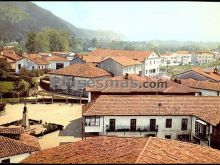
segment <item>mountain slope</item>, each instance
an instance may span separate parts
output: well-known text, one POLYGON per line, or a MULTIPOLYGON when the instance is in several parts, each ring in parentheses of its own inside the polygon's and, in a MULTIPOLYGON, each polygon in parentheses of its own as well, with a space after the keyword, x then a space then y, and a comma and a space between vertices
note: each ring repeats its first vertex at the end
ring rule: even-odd
POLYGON ((90 39, 95 37, 101 39, 99 38, 114 40, 119 40, 123 38, 123 35, 113 32, 108 32, 102 31, 102 32, 90 30, 79 28, 59 18, 54 15, 49 11, 42 8, 31 2, 8 2, 0 2, 0 16, 1 14, 0 21, 0 40, 21 40, 25 39, 26 35, 29 31, 39 31, 46 27, 60 29, 68 30, 71 34, 84 39, 90 39))

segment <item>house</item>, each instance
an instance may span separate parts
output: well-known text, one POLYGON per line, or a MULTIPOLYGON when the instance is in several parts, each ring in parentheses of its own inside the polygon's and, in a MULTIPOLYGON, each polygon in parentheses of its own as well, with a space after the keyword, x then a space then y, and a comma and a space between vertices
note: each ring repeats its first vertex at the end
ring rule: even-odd
POLYGON ((100 62, 106 59, 107 58, 114 57, 118 57, 122 56, 133 59, 133 60, 138 61, 142 63, 142 75, 153 76, 158 75, 160 71, 159 69, 160 61, 160 55, 152 51, 138 51, 124 50, 120 50, 102 49, 97 49, 89 53, 86 54, 88 55, 83 55, 82 58, 84 60, 87 62, 93 63, 95 65, 100 62))
MULTIPOLYGON (((25 138, 23 138, 23 141, 19 140, 15 140, 7 137, 0 136, 0 147, 1 145, 0 152, 0 162, 3 163, 18 163, 24 159, 37 151, 39 151, 39 148, 33 146, 28 144, 29 143, 24 142, 25 140, 25 138)), ((32 138, 31 142, 33 140, 32 138)), ((26 135, 29 136, 31 135, 26 135)))
POLYGON ((89 63, 94 65, 95 66, 99 63, 107 58, 108 57, 99 56, 95 56, 87 54, 79 54, 75 56, 74 59, 70 61, 70 64, 81 63, 89 63))
POLYGON ((101 137, 94 137, 84 140, 47 149, 39 152, 30 156, 21 162, 27 164, 55 164, 59 163, 72 164, 174 164, 172 163, 181 164, 195 164, 199 163, 204 164, 214 163, 218 164, 220 161, 220 151, 209 147, 183 142, 167 139, 163 139, 155 137, 144 138, 132 137, 109 137, 103 136, 101 137))
POLYGON ((25 56, 26 57, 19 60, 15 63, 16 67, 16 73, 19 73, 22 67, 23 68, 24 68, 28 70, 35 70, 40 69, 38 70, 48 69, 49 67, 49 63, 39 55, 37 54, 29 54, 25 56))
POLYGON ((154 136, 162 138, 176 139, 184 141, 192 141, 199 144, 220 148, 220 97, 184 96, 163 96, 157 95, 153 96, 143 95, 128 95, 102 95, 92 102, 87 105, 83 106, 83 133, 83 137, 95 136, 100 135, 129 137, 134 136, 154 136))
POLYGON ((66 58, 58 56, 50 56, 52 57, 47 57, 46 60, 47 61, 49 62, 49 67, 51 70, 55 70, 69 66, 69 60, 66 59, 66 58))
POLYGON ((134 60, 130 58, 123 56, 119 56, 121 57, 111 57, 104 60, 98 63, 97 67, 101 68, 105 70, 106 70, 111 73, 115 76, 121 75, 125 75, 126 73, 137 74, 141 74, 142 68, 142 63, 136 60, 134 60))
POLYGON ((174 76, 173 77, 173 78, 180 79, 190 79, 188 78, 194 79, 200 81, 204 81, 206 80, 212 82, 220 82, 220 74, 217 69, 211 70, 205 70, 201 68, 193 68, 193 69, 186 71, 182 73, 178 74, 174 76))
POLYGON ((24 58, 18 55, 10 48, 4 48, 2 49, 4 50, 0 51, 0 55, 1 59, 5 58, 8 63, 10 63, 11 69, 15 70, 16 68, 16 62, 23 59, 24 58))
POLYGON ((74 59, 75 53, 71 52, 51 52, 52 56, 59 56, 67 59, 70 60, 74 59))
POLYGON ((220 83, 216 83, 207 81, 198 81, 190 78, 188 79, 184 79, 180 80, 180 82, 179 83, 186 86, 191 88, 198 89, 201 93, 202 96, 220 96, 220 83))
POLYGON ((196 89, 191 88, 169 80, 170 79, 157 79, 150 77, 146 76, 142 76, 135 74, 127 74, 123 76, 117 76, 112 78, 108 78, 102 81, 99 81, 86 87, 85 91, 88 92, 89 102, 93 101, 101 95, 120 95, 124 94, 129 95, 193 95, 191 96, 200 95, 200 92, 196 89))
POLYGON ((88 82, 89 83, 90 83, 96 80, 100 80, 108 78, 112 76, 110 73, 100 68, 98 68, 90 64, 85 63, 83 64, 74 64, 67 67, 56 70, 49 73, 50 75, 50 87, 52 90, 64 92, 75 95, 74 93, 80 92, 80 90, 84 89, 88 82))
POLYGON ((203 50, 205 51, 195 51, 193 54, 193 63, 201 64, 208 63, 212 62, 216 60, 215 58, 215 54, 211 51, 207 51, 203 50))

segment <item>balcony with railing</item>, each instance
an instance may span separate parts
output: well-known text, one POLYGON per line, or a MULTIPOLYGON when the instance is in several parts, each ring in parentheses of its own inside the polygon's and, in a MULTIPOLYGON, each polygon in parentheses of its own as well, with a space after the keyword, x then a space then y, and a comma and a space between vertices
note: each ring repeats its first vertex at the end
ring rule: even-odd
POLYGON ((137 127, 132 129, 130 126, 116 126, 115 129, 113 129, 109 127, 106 128, 106 132, 155 132, 155 134, 158 130, 158 125, 154 127, 146 126, 137 126, 137 127))

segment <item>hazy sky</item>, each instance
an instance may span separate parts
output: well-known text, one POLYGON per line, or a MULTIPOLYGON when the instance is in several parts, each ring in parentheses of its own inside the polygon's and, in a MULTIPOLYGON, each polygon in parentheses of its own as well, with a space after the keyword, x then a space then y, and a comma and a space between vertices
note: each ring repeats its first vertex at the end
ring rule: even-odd
POLYGON ((134 40, 138 41, 158 39, 161 40, 177 40, 184 41, 182 40, 205 41, 220 41, 220 2, 97 2, 86 2, 80 1, 76 2, 46 2, 33 2, 50 11, 57 16, 60 17, 78 27, 96 30, 110 30, 124 34, 127 38, 127 40, 134 40))

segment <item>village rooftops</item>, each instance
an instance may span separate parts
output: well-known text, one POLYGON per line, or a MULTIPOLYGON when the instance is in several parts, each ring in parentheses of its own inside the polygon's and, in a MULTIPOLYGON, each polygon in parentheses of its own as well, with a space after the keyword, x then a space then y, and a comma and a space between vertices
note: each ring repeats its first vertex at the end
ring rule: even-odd
POLYGON ((130 50, 119 50, 103 49, 98 49, 94 50, 95 51, 89 53, 89 55, 97 56, 108 57, 113 57, 124 56, 140 62, 143 62, 145 58, 147 58, 154 52, 152 51, 146 51, 130 50))
POLYGON ((106 59, 107 57, 98 56, 88 55, 78 55, 81 59, 87 63, 98 63, 106 59))
POLYGON ((25 159, 20 163, 45 163, 43 164, 51 163, 56 164, 60 163, 71 164, 105 164, 109 163, 114 164, 133 164, 154 163, 169 164, 176 163, 180 164, 189 163, 220 163, 220 151, 209 147, 175 140, 167 139, 163 139, 155 137, 113 137, 100 136, 86 139, 81 141, 63 145, 56 147, 47 149, 33 154, 25 159))
POLYGON ((11 62, 15 62, 20 60, 24 58, 20 56, 15 53, 12 49, 6 48, 7 49, 3 49, 3 56, 10 59, 11 60, 13 61, 11 62))
POLYGON ((15 155, 17 155, 21 154, 34 152, 39 150, 38 148, 31 146, 18 140, 16 140, 9 138, 1 136, 0 137, 0 158, 3 158, 15 155))
POLYGON ((126 66, 139 65, 142 63, 136 60, 131 59, 133 58, 129 58, 125 56, 120 56, 118 57, 111 57, 106 59, 100 62, 102 62, 106 60, 111 59, 115 61, 123 66, 126 66))
POLYGON ((40 150, 41 149, 38 139, 34 136, 30 135, 26 133, 22 133, 20 136, 19 141, 20 141, 26 144, 34 147, 39 149, 40 150))
POLYGON ((97 99, 90 103, 90 106, 85 108, 84 110, 83 116, 156 116, 165 116, 169 115, 182 116, 195 116, 213 125, 216 125, 220 123, 220 97, 196 96, 181 96, 175 97, 177 96, 163 95, 165 96, 157 95, 150 95, 152 96, 146 95, 100 95, 97 99))
POLYGON ((193 88, 199 89, 203 89, 215 91, 220 91, 220 83, 216 83, 207 81, 198 81, 191 78, 187 79, 182 79, 180 80, 180 84, 193 88))
POLYGON ((164 78, 162 79, 157 79, 152 77, 144 76, 140 76, 136 74, 127 74, 123 76, 118 76, 110 78, 100 81, 96 84, 96 81, 94 85, 90 85, 89 87, 86 87, 86 91, 89 92, 113 93, 141 93, 146 93, 150 92, 151 93, 160 92, 166 94, 194 94, 199 92, 198 90, 179 84, 172 81, 164 78), (126 86, 122 86, 122 85, 125 81, 129 84, 126 86), (153 87, 149 87, 150 85, 151 84, 156 85, 153 89, 153 87), (103 87, 99 87, 98 83, 101 85, 102 82, 103 87), (137 82, 137 86, 134 86, 134 80, 136 85, 137 82))
POLYGON ((65 58, 58 56, 50 56, 52 57, 47 57, 46 60, 49 61, 67 61, 65 62, 69 61, 65 58))
POLYGON ((49 63, 38 54, 29 54, 25 56, 27 59, 35 63, 35 64, 42 65, 48 65, 49 63))
POLYGON ((49 74, 62 75, 78 77, 93 78, 108 76, 112 76, 111 73, 108 72, 100 68, 98 68, 90 64, 85 63, 83 64, 74 64, 67 67, 56 70, 49 73, 49 74))

